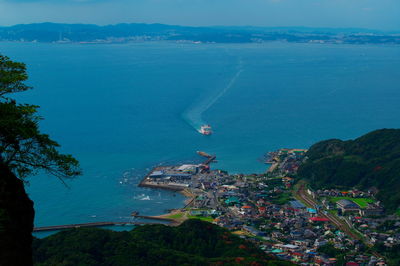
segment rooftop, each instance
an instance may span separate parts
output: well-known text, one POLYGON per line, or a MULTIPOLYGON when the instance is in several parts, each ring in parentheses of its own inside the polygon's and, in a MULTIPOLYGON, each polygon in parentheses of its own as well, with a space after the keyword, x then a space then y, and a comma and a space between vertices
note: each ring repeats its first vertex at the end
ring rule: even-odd
POLYGON ((299 209, 300 208, 306 208, 306 206, 300 202, 296 200, 292 201, 289 202, 292 207, 295 208, 299 209))
POLYGON ((352 201, 346 199, 342 199, 338 201, 337 200, 337 204, 343 207, 350 208, 359 208, 359 206, 355 203, 352 201))

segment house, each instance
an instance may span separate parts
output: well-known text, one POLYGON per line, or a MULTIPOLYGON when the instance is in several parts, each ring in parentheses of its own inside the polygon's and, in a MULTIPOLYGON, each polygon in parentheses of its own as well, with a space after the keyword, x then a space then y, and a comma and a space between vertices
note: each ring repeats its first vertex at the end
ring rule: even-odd
POLYGON ((226 204, 229 205, 233 205, 241 202, 240 201, 237 197, 231 197, 226 200, 225 201, 226 204))
POLYGON ((241 211, 246 214, 248 214, 252 212, 252 207, 248 205, 245 205, 241 207, 241 211))
POLYGON ((325 240, 323 239, 316 239, 314 243, 314 246, 317 247, 317 248, 325 245, 329 243, 325 240))
POLYGON ((310 213, 312 215, 316 215, 317 214, 317 210, 312 208, 307 208, 308 213, 310 213))
POLYGON ((243 229, 251 234, 258 236, 265 236, 266 234, 267 233, 258 230, 253 227, 245 225, 244 224, 243 229))

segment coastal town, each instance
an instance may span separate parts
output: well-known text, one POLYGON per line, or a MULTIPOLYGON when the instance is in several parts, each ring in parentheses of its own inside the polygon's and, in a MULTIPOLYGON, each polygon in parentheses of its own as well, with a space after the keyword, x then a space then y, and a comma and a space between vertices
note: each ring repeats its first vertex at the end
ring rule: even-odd
POLYGON ((392 246, 400 243, 400 218, 396 215, 385 215, 385 209, 375 196, 378 191, 374 188, 364 192, 356 189, 344 191, 336 189, 313 190, 302 180, 296 180, 296 172, 300 165, 306 158, 306 149, 280 149, 265 156, 265 163, 270 164, 268 171, 262 174, 230 174, 225 171, 211 169, 210 165, 217 157, 203 152, 197 152, 206 159, 204 163, 156 167, 145 176, 139 186, 178 191, 189 197, 184 208, 175 210, 161 217, 170 220, 174 224, 178 224, 189 218, 199 219, 213 223, 228 229, 235 234, 257 244, 260 248, 273 257, 303 265, 344 265, 348 266, 367 265, 387 265, 386 258, 373 249, 374 245, 392 246))

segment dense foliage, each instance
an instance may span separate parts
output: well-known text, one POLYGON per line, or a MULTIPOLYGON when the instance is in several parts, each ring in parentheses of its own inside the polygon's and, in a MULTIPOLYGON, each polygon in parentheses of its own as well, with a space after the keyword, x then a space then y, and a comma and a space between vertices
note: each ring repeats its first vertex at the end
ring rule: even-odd
POLYGON ((317 251, 320 253, 324 254, 330 258, 337 258, 336 265, 344 265, 345 258, 344 260, 344 258, 346 254, 346 252, 340 249, 335 248, 333 244, 332 243, 328 243, 328 244, 318 247, 317 251))
POLYGON ((386 209, 390 211, 396 210, 400 205, 400 168, 400 129, 381 129, 369 133, 354 140, 344 141, 336 139, 328 140, 320 142, 312 146, 307 153, 308 159, 299 169, 298 174, 301 178, 307 179, 314 188, 325 188, 329 187, 346 188, 356 187, 364 190, 374 187, 379 190, 377 198, 383 202, 386 209))
POLYGON ((59 153, 57 149, 60 146, 46 134, 42 133, 39 128, 39 122, 41 118, 37 113, 38 106, 26 104, 18 104, 15 99, 11 98, 9 94, 21 92, 31 89, 24 83, 28 78, 25 65, 22 63, 15 62, 4 56, 0 55, 0 163, 5 165, 13 171, 19 178, 23 178, 40 170, 44 170, 51 174, 61 178, 72 177, 80 174, 78 162, 72 156, 59 153))
POLYGON ((383 244, 385 243, 379 243, 375 245, 374 244, 373 250, 377 251, 380 254, 386 257, 387 259, 388 265, 400 265, 400 255, 399 257, 400 250, 400 245, 395 245, 391 247, 388 247, 383 244))
POLYGON ((147 225, 138 227, 129 232, 117 232, 93 228, 77 229, 61 232, 43 239, 35 239, 33 249, 35 265, 222 265, 278 265, 292 265, 291 263, 271 260, 266 254, 252 244, 233 235, 224 229, 209 223, 194 219, 185 222, 178 227, 170 227, 163 225, 147 225))

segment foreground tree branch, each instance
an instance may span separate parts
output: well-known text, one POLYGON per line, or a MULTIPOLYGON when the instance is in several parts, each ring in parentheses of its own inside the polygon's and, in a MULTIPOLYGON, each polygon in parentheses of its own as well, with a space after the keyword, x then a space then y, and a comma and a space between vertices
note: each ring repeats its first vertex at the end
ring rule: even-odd
POLYGON ((42 170, 57 177, 61 180, 74 177, 81 174, 81 172, 78 161, 70 155, 62 154, 57 150, 59 144, 50 138, 47 134, 43 134, 39 128, 39 121, 43 119, 37 114, 38 106, 26 104, 20 104, 10 97, 10 94, 25 91, 32 88, 24 84, 28 77, 26 71, 25 64, 13 62, 7 57, 0 55, 0 162, 8 167, 18 178, 23 179, 42 170))

